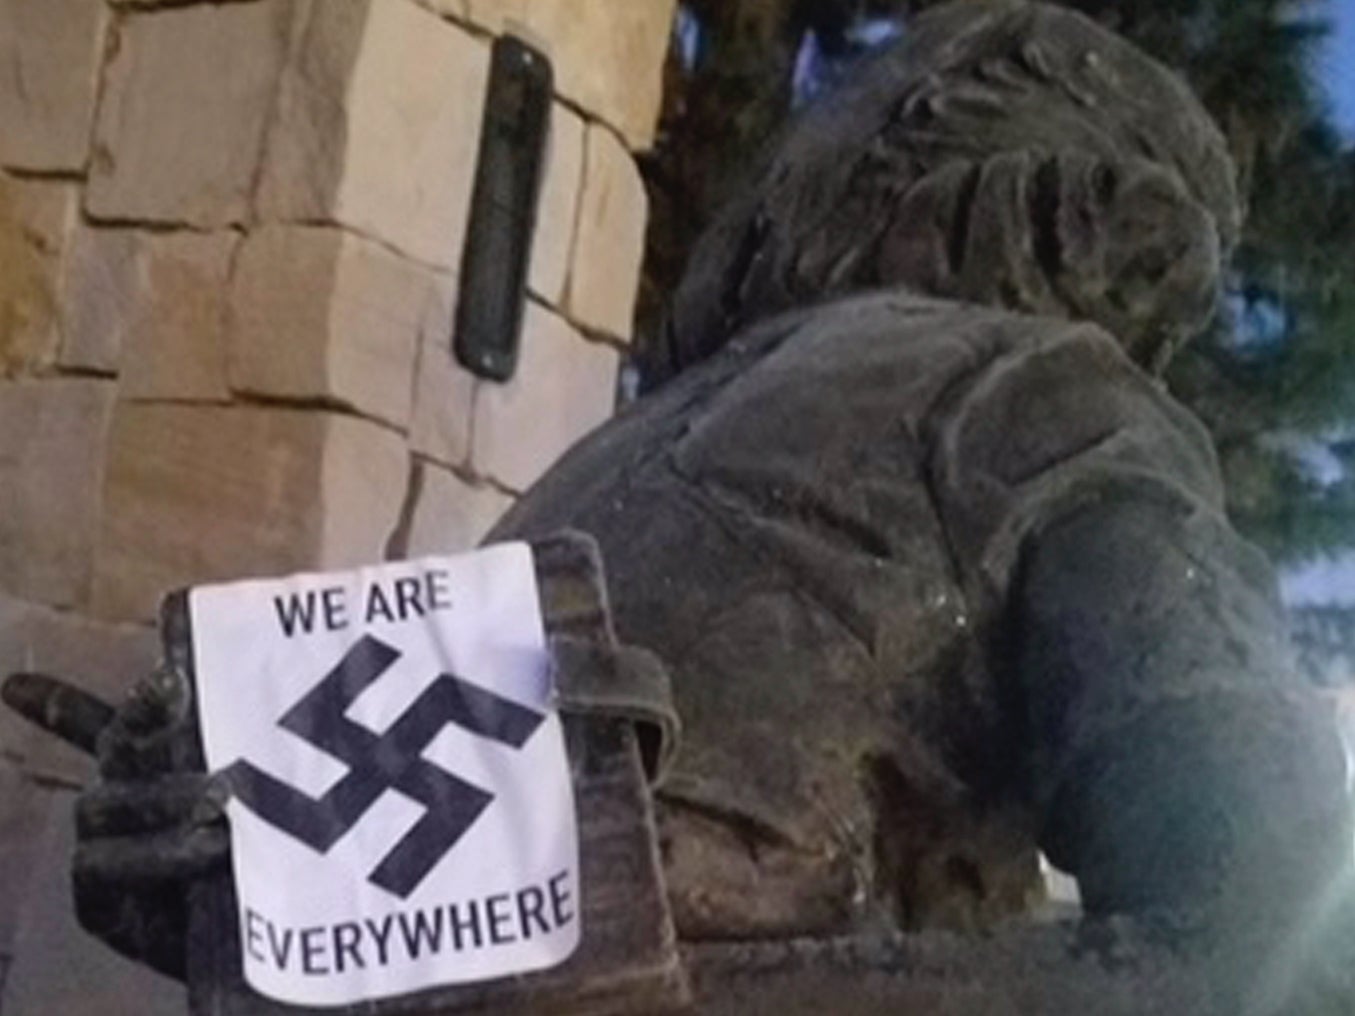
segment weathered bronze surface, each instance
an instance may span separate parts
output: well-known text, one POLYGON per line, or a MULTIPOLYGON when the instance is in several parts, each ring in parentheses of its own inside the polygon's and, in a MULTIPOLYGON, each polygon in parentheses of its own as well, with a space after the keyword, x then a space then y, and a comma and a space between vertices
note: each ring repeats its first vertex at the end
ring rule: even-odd
POLYGON ((675 297, 669 341, 651 366, 659 377, 684 368, 722 346, 738 330, 777 312, 877 287, 895 287, 1026 312, 1095 321, 1113 331, 1140 362, 1163 359, 1211 314, 1219 262, 1237 242, 1240 218, 1233 168, 1221 135, 1182 81, 1120 38, 1066 8, 1007 0, 968 0, 939 7, 912 21, 904 41, 872 62, 856 79, 797 121, 698 243, 675 297))
POLYGON ((567 525, 594 534, 603 550, 620 637, 657 652, 671 672, 685 740, 657 800, 668 889, 680 935, 691 943, 862 935, 874 929, 983 928, 1028 909, 1037 890, 1036 848, 1076 876, 1091 915, 1129 914, 1203 956, 1220 1013, 1281 1004, 1350 871, 1351 835, 1343 753, 1332 719, 1294 673, 1271 569, 1228 525, 1217 463, 1203 428, 1165 392, 1153 373, 1209 315, 1239 220, 1232 166, 1219 134, 1181 82, 1141 53, 1067 10, 1001 1, 948 4, 916 21, 905 43, 796 125, 694 253, 653 378, 678 375, 576 447, 503 519, 491 538, 529 538, 567 525))

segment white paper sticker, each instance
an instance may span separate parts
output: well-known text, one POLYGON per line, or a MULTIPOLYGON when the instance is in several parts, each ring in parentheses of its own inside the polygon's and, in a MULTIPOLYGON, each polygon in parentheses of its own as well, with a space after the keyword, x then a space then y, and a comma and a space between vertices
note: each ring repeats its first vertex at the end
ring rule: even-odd
POLYGON ((196 588, 190 598, 200 717, 208 766, 228 772, 233 794, 228 807, 245 979, 260 994, 295 1005, 340 1005, 558 965, 574 951, 580 936, 577 830, 569 768, 553 697, 531 552, 527 544, 504 544, 466 555, 422 559, 334 574, 315 574, 196 588))

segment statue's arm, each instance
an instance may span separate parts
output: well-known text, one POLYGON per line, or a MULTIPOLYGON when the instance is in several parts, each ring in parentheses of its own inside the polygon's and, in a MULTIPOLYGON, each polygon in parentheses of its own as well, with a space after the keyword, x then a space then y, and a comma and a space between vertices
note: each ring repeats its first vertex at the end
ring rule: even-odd
POLYGON ((1041 845, 1055 863, 1077 875, 1086 907, 1099 912, 1172 912, 1232 923, 1264 915, 1273 922, 1316 904, 1350 863, 1351 845, 1343 752, 1332 718, 1290 667, 1284 618, 1269 565, 1228 525, 1213 451, 1200 425, 1127 361, 1103 332, 1067 328, 1063 338, 1000 355, 935 421, 932 474, 957 560, 975 564, 967 578, 1003 619, 998 652, 1001 679, 1015 682, 1025 712, 1033 796, 1041 829, 1041 845))

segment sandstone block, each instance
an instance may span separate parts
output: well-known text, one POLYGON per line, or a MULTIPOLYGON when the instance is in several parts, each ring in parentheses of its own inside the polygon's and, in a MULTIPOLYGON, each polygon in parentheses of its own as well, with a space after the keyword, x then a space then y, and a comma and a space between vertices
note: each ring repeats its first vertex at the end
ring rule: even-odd
POLYGON ((121 368, 122 353, 148 284, 143 247, 145 232, 122 228, 91 228, 83 225, 74 231, 62 271, 61 293, 61 347, 58 360, 63 367, 115 373, 121 368))
POLYGON ((421 5, 439 15, 456 18, 466 18, 468 15, 467 0, 414 0, 421 5))
POLYGON ((123 227, 79 226, 73 234, 63 269, 60 292, 62 341, 59 362, 63 367, 123 373, 121 394, 127 398, 223 401, 229 397, 226 374, 225 292, 238 236, 230 231, 208 234, 189 232, 166 233, 123 227))
POLYGON ((552 108, 549 152, 542 185, 529 268, 529 288, 547 303, 558 306, 562 301, 574 239, 583 175, 585 126, 581 117, 558 102, 552 108))
POLYGON ((448 471, 429 463, 417 464, 416 496, 404 555, 410 557, 455 553, 474 548, 497 520, 514 503, 512 498, 489 485, 467 483, 448 471))
POLYGON ((0 67, 7 69, 0 79, 0 165, 35 170, 83 170, 87 158, 107 14, 106 5, 100 0, 0 0, 0 67))
POLYGON ((390 431, 351 417, 336 416, 331 419, 331 429, 315 503, 324 509, 315 549, 315 566, 323 570, 350 568, 383 560, 387 544, 398 524, 409 477, 410 461, 405 441, 390 431))
POLYGON ((440 281, 434 272, 351 233, 330 227, 271 226, 254 231, 243 243, 230 294, 230 375, 235 390, 282 397, 332 400, 402 428, 409 424, 414 363, 426 311, 440 281))
POLYGON ((378 561, 398 518, 409 468, 403 440, 376 424, 335 413, 277 408, 200 406, 123 402, 115 413, 110 442, 103 523, 94 576, 94 609, 99 616, 112 619, 151 619, 164 592, 186 585, 378 561))
POLYGON ((115 389, 113 382, 89 379, 53 379, 41 381, 0 382, 0 588, 15 595, 51 605, 76 606, 86 600, 100 508, 100 493, 105 446, 115 389))
POLYGON ((674 0, 469 0, 470 18, 497 35, 521 25, 528 37, 544 44, 554 64, 557 91, 621 131, 633 149, 645 149, 652 141, 662 93, 662 71, 675 11, 674 0))
POLYGON ((312 5, 282 84, 278 108, 270 133, 257 210, 264 219, 336 222, 381 239, 410 256, 442 268, 456 268, 464 238, 473 181, 488 63, 488 45, 460 28, 405 0, 351 0, 312 5))
POLYGON ((489 476, 514 490, 525 490, 572 444, 612 414, 618 364, 617 354, 608 347, 582 339, 561 317, 534 303, 527 304, 517 373, 508 384, 485 384, 479 388, 476 400, 472 463, 475 472, 489 476))
POLYGON ((209 229, 246 220, 250 194, 298 6, 297 0, 261 0, 255 3, 208 4, 128 14, 117 29, 116 48, 107 68, 105 92, 97 120, 87 200, 88 210, 98 218, 184 223, 209 229))
POLYGON ((413 452, 446 465, 461 466, 469 460, 474 396, 477 384, 475 378, 457 363, 451 348, 451 336, 455 298, 455 279, 445 278, 436 287, 429 303, 421 339, 416 370, 413 413, 410 431, 410 445, 413 452))
MULTIPOLYGON (((46 673, 63 678, 111 703, 118 703, 135 682, 150 672, 159 658, 158 638, 153 627, 100 623, 71 612, 60 611, 0 595, 0 677, 18 671, 46 673)), ((9 709, 0 707, 0 754, 29 772, 75 785, 87 783, 95 771, 92 759, 21 719, 9 709)))
POLYGON ((53 362, 58 342, 57 316, 61 258, 78 211, 78 187, 74 183, 40 180, 21 180, 0 174, 0 376, 14 376, 53 362))
POLYGON ((635 162, 623 146, 606 129, 591 125, 587 133, 584 186, 566 304, 570 317, 585 326, 625 340, 631 336, 642 261, 647 213, 647 196, 635 162))
POLYGON ((202 234, 185 232, 173 234, 145 234, 139 244, 139 289, 128 303, 120 394, 125 398, 226 401, 229 397, 226 374, 226 290, 232 254, 240 238, 233 232, 202 234))

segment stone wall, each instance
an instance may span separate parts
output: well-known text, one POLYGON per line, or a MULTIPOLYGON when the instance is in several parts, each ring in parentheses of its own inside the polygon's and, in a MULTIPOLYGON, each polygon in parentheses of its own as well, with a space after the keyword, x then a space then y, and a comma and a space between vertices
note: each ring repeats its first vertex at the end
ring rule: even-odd
MULTIPOLYGON (((0 671, 50 668, 115 698, 155 655, 151 623, 160 595, 174 586, 468 548, 569 444, 609 415, 631 326, 647 208, 633 153, 651 142, 674 0, 241 0, 231 3, 140 0, 0 0, 0 521, 0 671), (491 42, 505 30, 522 35, 552 56, 556 85, 551 144, 533 248, 519 371, 506 386, 472 378, 450 356, 460 254, 469 211, 491 42)), ((0 756, 23 777, 71 788, 90 778, 89 765, 0 714, 0 756)), ((0 957, 10 949, 0 914, 0 957)))

